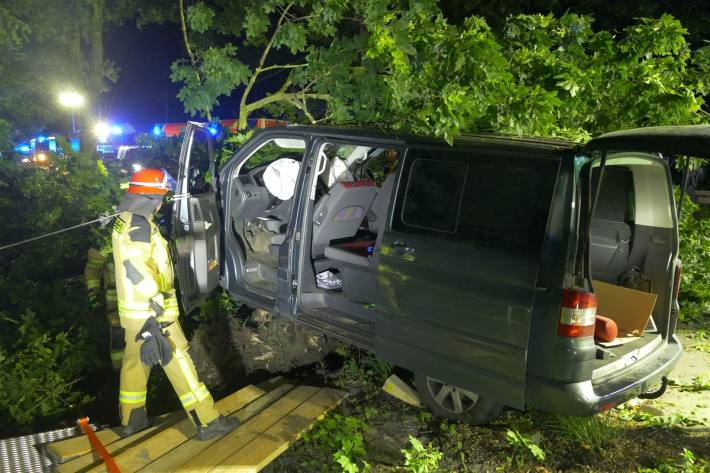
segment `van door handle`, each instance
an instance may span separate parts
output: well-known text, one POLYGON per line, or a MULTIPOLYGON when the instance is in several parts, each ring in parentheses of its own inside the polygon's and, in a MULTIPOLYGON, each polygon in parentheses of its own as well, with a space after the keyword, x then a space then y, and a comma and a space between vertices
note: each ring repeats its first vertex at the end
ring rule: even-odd
POLYGON ((408 254, 412 255, 416 252, 414 248, 408 247, 406 242, 402 240, 395 240, 390 246, 396 255, 401 256, 408 254))

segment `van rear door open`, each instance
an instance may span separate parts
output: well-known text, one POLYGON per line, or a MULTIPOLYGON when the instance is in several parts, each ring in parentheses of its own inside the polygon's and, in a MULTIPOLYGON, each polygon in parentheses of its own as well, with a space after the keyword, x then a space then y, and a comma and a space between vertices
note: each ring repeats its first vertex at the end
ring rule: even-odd
MULTIPOLYGON (((585 148, 590 151, 603 151, 607 150, 628 151, 640 151, 654 153, 660 153, 666 156, 680 155, 690 157, 710 157, 710 125, 688 125, 686 126, 666 126, 650 127, 626 130, 608 133, 590 141, 585 148)), ((685 194, 689 164, 687 159, 682 181, 681 196, 685 194)), ((682 198, 678 205, 678 216, 682 207, 682 198)))
MULTIPOLYGON (((599 279, 608 283, 621 285, 624 271, 633 269, 645 279, 642 290, 658 295, 652 318, 665 340, 673 334, 677 317, 675 292, 679 277, 677 217, 673 202, 672 184, 666 161, 661 159, 671 156, 704 157, 710 156, 710 126, 706 125, 649 127, 609 133, 592 140, 585 147, 591 156, 596 155, 590 166, 595 167, 593 190, 598 192, 593 218, 586 216, 585 223, 580 229, 581 242, 591 245, 591 250, 577 256, 587 258, 578 274, 588 279, 599 279), (623 242, 631 249, 626 255, 619 247, 611 261, 622 260, 619 265, 607 264, 607 258, 600 258, 601 231, 610 232, 609 223, 615 224, 614 230, 619 234, 628 233, 623 242), (600 161, 605 163, 604 170, 599 169, 600 161), (661 166, 667 169, 661 173, 661 166)), ((682 184, 686 183, 688 166, 686 165, 682 184)), ((589 207, 595 206, 591 201, 589 207)))

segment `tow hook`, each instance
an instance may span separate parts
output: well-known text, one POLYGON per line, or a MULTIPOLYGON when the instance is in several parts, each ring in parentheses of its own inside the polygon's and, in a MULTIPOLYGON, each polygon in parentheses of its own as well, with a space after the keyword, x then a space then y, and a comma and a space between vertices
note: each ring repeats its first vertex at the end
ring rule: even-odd
POLYGON ((641 393, 638 397, 641 399, 656 399, 662 396, 665 392, 667 388, 668 384, 668 379, 665 375, 661 379, 661 387, 657 391, 653 392, 647 392, 641 393))

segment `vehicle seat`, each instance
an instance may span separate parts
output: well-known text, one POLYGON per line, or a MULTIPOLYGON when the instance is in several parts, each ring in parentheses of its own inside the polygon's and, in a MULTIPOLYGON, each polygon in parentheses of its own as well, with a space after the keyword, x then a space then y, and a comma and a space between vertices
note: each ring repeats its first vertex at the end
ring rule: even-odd
POLYGON ((326 247, 324 252, 329 264, 340 272, 343 284, 342 289, 342 294, 354 301, 374 303, 377 292, 376 278, 379 259, 379 252, 383 239, 388 206, 392 196, 396 175, 393 173, 388 176, 380 187, 367 215, 370 231, 377 234, 375 241, 366 241, 368 247, 372 247, 372 250, 368 250, 369 256, 364 256, 355 243, 330 246, 326 247))
POLYGON ((360 225, 365 217, 366 209, 370 208, 377 192, 377 187, 371 181, 356 181, 352 182, 336 182, 328 193, 319 200, 315 207, 312 247, 312 255, 314 259, 324 256, 324 250, 332 240, 346 238, 355 236, 360 225))
POLYGON ((337 157, 334 157, 328 161, 321 177, 322 177, 324 182, 329 189, 337 182, 349 181, 353 181, 353 177, 345 162, 341 159, 337 157))
POLYGON ((616 283, 618 277, 628 269, 630 251, 633 235, 634 206, 633 197, 633 178, 630 170, 622 167, 609 166, 605 171, 595 213, 590 225, 590 260, 594 277, 609 282, 616 283))
POLYGON ((383 222, 385 221, 388 207, 395 181, 396 173, 390 173, 380 187, 367 215, 368 225, 370 229, 373 233, 379 233, 383 226, 383 222))

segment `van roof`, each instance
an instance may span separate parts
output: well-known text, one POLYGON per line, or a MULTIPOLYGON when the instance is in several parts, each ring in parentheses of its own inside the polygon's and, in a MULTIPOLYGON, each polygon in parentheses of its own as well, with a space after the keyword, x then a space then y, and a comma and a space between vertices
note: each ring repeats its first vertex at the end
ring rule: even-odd
MULTIPOLYGON (((297 129, 315 135, 346 139, 354 137, 375 139, 379 141, 390 142, 394 145, 400 145, 405 142, 409 143, 432 144, 446 144, 444 139, 422 134, 403 133, 392 130, 387 130, 368 127, 332 126, 318 126, 293 124, 284 128, 291 130, 297 129)), ((492 133, 481 133, 479 134, 463 134, 455 138, 454 143, 458 145, 484 146, 488 148, 513 149, 536 149, 542 151, 560 151, 572 149, 580 144, 560 139, 521 136, 492 133)))

